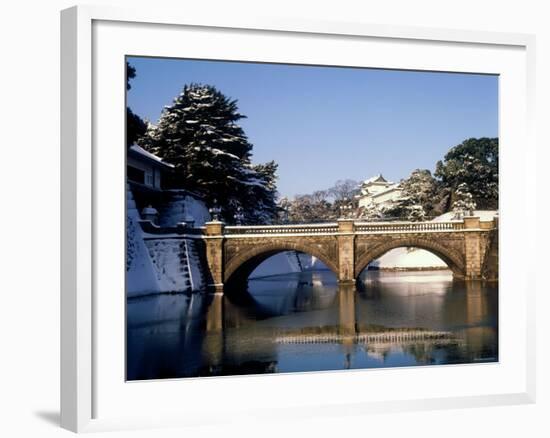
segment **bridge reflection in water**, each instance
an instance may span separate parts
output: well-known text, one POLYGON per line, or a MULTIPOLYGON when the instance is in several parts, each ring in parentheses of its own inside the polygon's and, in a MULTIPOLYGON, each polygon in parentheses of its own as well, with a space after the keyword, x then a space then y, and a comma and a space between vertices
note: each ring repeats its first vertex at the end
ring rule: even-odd
POLYGON ((144 379, 327 370, 457 363, 490 362, 498 360, 497 304, 497 285, 474 281, 452 281, 452 273, 445 271, 402 273, 367 272, 357 284, 337 283, 333 274, 326 270, 308 273, 281 275, 251 280, 247 290, 228 291, 223 295, 164 295, 128 300, 127 375, 129 380, 144 379))

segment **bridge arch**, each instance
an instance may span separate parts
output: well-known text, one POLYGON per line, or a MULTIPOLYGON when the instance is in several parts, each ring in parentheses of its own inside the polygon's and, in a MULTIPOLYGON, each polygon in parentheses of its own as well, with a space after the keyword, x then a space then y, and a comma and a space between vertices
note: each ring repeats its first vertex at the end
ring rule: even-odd
POLYGON ((296 251, 311 255, 319 259, 337 276, 338 274, 338 263, 322 251, 318 246, 301 242, 293 242, 285 241, 283 242, 271 242, 265 245, 259 245, 245 251, 240 252, 235 256, 226 261, 225 268, 223 276, 225 284, 232 282, 246 280, 253 271, 264 261, 275 254, 287 251, 296 251))
POLYGON ((373 261, 379 258, 389 251, 401 247, 412 247, 426 250, 434 254, 443 260, 452 272, 455 277, 464 279, 466 270, 463 255, 441 244, 431 240, 420 238, 410 237, 412 238, 403 238, 391 239, 374 247, 362 256, 356 260, 355 269, 356 278, 358 278, 364 269, 373 261))

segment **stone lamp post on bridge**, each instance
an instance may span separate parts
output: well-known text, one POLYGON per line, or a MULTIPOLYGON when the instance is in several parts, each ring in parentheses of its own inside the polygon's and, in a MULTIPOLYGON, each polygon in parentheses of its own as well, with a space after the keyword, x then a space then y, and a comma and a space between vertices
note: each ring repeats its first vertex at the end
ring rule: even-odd
POLYGON ((346 218, 350 218, 353 207, 353 205, 349 202, 348 198, 343 198, 342 203, 339 207, 340 211, 340 218, 344 219, 346 218))
POLYGON ((209 291, 216 293, 223 293, 223 256, 224 224, 220 219, 221 208, 219 206, 215 198, 212 206, 208 210, 211 216, 211 221, 205 223, 206 254, 210 273, 210 278, 207 285, 209 291))
POLYGON ((212 207, 208 208, 210 209, 208 210, 211 216, 211 221, 214 222, 218 222, 219 220, 219 216, 221 212, 221 209, 217 203, 217 201, 218 200, 214 199, 212 207))
POLYGON ((234 214, 235 224, 239 226, 243 224, 244 216, 244 215, 242 212, 242 208, 240 205, 237 209, 237 212, 234 214))

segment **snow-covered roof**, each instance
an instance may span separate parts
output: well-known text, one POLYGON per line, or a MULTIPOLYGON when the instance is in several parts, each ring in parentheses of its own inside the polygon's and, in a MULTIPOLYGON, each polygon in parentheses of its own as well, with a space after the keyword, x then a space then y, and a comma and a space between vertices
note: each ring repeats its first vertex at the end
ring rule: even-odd
POLYGON ((174 165, 165 162, 159 157, 152 153, 147 151, 138 145, 135 144, 129 147, 129 153, 137 157, 144 158, 147 160, 156 164, 170 168, 174 168, 174 165))
POLYGON ((368 185, 377 183, 392 184, 394 184, 393 183, 386 180, 382 175, 383 174, 379 174, 377 175, 367 179, 363 182, 363 185, 368 185))

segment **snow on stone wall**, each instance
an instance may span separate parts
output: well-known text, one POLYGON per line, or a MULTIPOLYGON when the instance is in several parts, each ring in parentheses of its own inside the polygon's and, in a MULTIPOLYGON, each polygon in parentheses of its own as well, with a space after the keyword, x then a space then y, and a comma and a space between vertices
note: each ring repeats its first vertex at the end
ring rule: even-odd
POLYGON ((201 269, 200 259, 195 245, 193 239, 147 239, 146 243, 154 270, 154 274, 159 285, 160 292, 188 292, 201 290, 204 286, 203 276, 201 269))
POLYGON ((282 252, 274 255, 261 264, 254 270, 250 276, 250 278, 258 278, 267 276, 283 274, 297 272, 301 272, 296 252, 292 251, 282 252))
MULTIPOLYGON (((145 240, 143 232, 138 222, 140 218, 130 188, 127 192, 128 217, 127 236, 128 240, 127 295, 132 296, 169 292, 188 292, 202 290, 204 286, 204 277, 197 247, 192 239, 175 239, 149 238, 145 240)), ((195 226, 202 226, 209 218, 208 210, 203 202, 184 192, 180 193, 175 192, 170 201, 159 207, 159 225, 163 226, 172 225, 192 218, 195 222, 195 226)))
POLYGON ((199 227, 205 225, 203 224, 211 219, 207 208, 203 201, 192 196, 184 191, 171 191, 170 194, 170 200, 164 205, 159 208, 159 226, 172 226, 180 222, 183 222, 190 218, 194 220, 194 226, 199 227))
POLYGON ((327 266, 315 257, 304 253, 293 251, 286 251, 274 255, 262 263, 254 270, 250 276, 250 278, 258 278, 267 276, 317 270, 327 270, 327 266))
POLYGON ((190 284, 185 265, 186 261, 182 260, 182 253, 183 241, 180 239, 154 239, 145 241, 151 259, 153 264, 155 276, 161 292, 173 292, 190 290, 190 284))
POLYGON ((130 296, 159 292, 160 290, 156 277, 154 276, 153 265, 143 239, 143 233, 138 222, 140 218, 131 191, 127 187, 127 264, 126 281, 127 295, 130 296))
POLYGON ((188 268, 189 276, 191 284, 191 289, 194 291, 201 290, 206 287, 205 280, 205 276, 202 270, 207 268, 202 266, 201 260, 199 254, 199 249, 195 243, 195 241, 191 239, 187 239, 184 241, 188 264, 188 268))
POLYGON ((301 265, 304 271, 325 270, 329 269, 323 262, 310 254, 300 253, 299 256, 301 263, 301 265))

